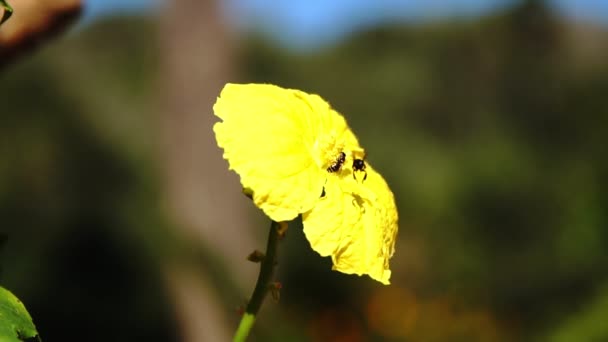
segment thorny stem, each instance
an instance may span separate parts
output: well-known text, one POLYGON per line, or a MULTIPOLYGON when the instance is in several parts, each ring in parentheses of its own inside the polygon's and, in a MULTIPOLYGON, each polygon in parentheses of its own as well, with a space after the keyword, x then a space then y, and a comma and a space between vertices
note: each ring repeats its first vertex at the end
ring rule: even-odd
POLYGON ((274 283, 273 278, 277 258, 278 242, 285 232, 287 227, 287 222, 276 222, 272 221, 268 237, 266 252, 260 266, 260 271, 255 288, 238 327, 233 340, 235 342, 242 342, 246 340, 255 322, 256 316, 267 294, 270 290, 274 283))

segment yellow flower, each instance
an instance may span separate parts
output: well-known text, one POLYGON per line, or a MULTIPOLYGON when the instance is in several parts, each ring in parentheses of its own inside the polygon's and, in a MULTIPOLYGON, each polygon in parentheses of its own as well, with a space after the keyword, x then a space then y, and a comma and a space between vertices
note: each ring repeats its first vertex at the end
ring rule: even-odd
POLYGON ((214 129, 218 144, 224 151, 224 156, 233 170, 239 174, 243 187, 251 191, 254 203, 274 221, 288 221, 302 215, 305 234, 313 249, 323 256, 331 256, 335 270, 349 274, 366 275, 387 285, 390 277, 389 260, 393 253, 397 228, 397 212, 393 195, 383 178, 364 159, 366 155, 343 117, 319 96, 266 84, 226 84, 214 106, 214 112, 222 121, 215 124, 214 129))

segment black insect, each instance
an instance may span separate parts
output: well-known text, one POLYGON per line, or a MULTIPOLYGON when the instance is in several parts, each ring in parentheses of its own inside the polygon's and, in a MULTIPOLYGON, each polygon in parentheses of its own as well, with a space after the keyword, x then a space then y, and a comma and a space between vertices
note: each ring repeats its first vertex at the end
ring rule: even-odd
POLYGON ((365 163, 363 159, 354 159, 353 164, 353 170, 356 171, 365 171, 366 167, 365 163))
MULTIPOLYGON (((365 161, 362 159, 354 159, 353 164, 353 171, 362 171, 364 174, 363 180, 366 180, 367 176, 367 172, 365 171, 366 167, 365 161)), ((353 172, 353 176, 355 179, 355 173, 353 172)))
POLYGON ((339 156, 336 159, 334 163, 330 165, 327 169, 328 172, 338 172, 342 166, 345 161, 346 157, 346 155, 344 152, 340 152, 339 156))

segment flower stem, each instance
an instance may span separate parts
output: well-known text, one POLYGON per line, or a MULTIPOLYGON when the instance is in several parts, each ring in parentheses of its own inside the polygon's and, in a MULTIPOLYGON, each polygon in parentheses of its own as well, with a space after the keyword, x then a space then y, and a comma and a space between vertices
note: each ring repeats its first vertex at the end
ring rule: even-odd
POLYGON ((266 252, 260 266, 260 271, 255 288, 238 327, 233 340, 235 342, 242 342, 246 340, 252 328, 259 310, 267 294, 273 285, 273 277, 277 258, 278 244, 280 238, 284 233, 287 227, 287 222, 276 222, 272 221, 268 237, 266 252))

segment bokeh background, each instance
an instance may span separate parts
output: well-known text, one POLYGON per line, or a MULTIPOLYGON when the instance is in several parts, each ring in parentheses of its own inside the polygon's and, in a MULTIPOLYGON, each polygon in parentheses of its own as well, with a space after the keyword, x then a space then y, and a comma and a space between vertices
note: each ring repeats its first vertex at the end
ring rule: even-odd
POLYGON ((195 1, 87 1, 81 21, 72 30, 35 53, 8 66, 0 72, 0 232, 8 238, 0 253, 0 283, 26 302, 44 341, 220 341, 229 339, 239 320, 239 310, 254 287, 258 266, 244 260, 250 251, 263 248, 269 223, 240 192, 237 176, 230 174, 212 135, 212 104, 225 82, 267 82, 320 94, 346 117, 368 152, 370 162, 384 175, 397 197, 401 226, 392 265, 392 286, 383 286, 366 278, 331 272, 330 260, 314 254, 296 222, 281 245, 278 280, 283 284, 280 302, 266 301, 250 340, 261 341, 608 341, 608 137, 608 7, 601 1, 195 1))

